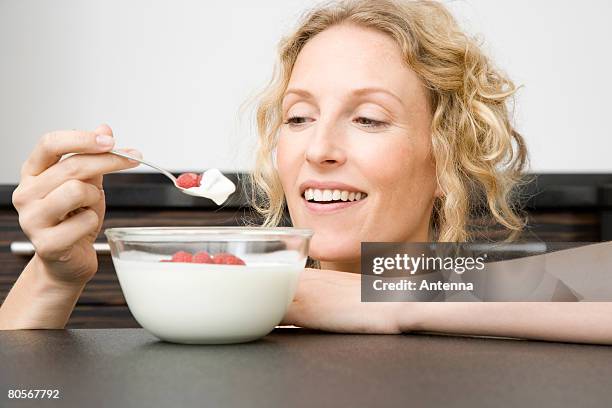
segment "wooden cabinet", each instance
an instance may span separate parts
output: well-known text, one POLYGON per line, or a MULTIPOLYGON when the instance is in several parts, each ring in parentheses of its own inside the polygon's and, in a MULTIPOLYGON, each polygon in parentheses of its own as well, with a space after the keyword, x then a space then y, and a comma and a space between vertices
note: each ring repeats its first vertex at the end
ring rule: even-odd
MULTIPOLYGON (((534 241, 597 242, 603 239, 612 239, 612 189, 606 190, 605 185, 612 183, 612 175, 545 175, 529 185, 525 195, 530 197, 527 203, 528 226, 520 237, 520 241, 534 241)), ((208 201, 186 196, 176 191, 163 177, 156 174, 128 174, 109 176, 105 181, 108 207, 104 227, 151 226, 227 226, 245 225, 245 220, 256 225, 259 221, 248 207, 244 194, 235 194, 227 206, 219 209, 208 201)), ((126 306, 109 254, 99 255, 99 271, 86 287, 69 322, 67 327, 109 328, 114 327, 139 327, 126 306)), ((28 241, 19 227, 17 214, 10 203, 10 196, 14 186, 0 186, 0 303, 6 295, 30 258, 11 254, 10 246, 12 242, 28 241)), ((490 218, 474 216, 470 225, 483 239, 498 240, 503 237, 500 228, 492 223, 490 218)), ((234 181, 244 180, 244 175, 234 175, 234 181)), ((98 241, 106 242, 102 233, 98 241)))

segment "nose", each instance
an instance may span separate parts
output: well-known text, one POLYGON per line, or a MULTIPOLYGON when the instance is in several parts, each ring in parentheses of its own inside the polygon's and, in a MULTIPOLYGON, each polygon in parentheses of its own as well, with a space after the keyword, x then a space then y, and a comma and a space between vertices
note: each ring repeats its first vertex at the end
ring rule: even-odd
POLYGON ((314 133, 305 152, 305 157, 307 162, 314 166, 329 168, 340 166, 346 162, 346 152, 343 143, 342 127, 336 125, 335 121, 331 120, 325 120, 321 117, 315 126, 314 133))

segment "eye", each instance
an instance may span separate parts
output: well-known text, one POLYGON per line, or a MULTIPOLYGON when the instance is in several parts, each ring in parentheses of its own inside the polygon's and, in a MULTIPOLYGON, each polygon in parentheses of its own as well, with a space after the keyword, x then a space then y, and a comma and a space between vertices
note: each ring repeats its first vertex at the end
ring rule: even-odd
POLYGON ((298 116, 294 116, 289 118, 283 123, 291 125, 296 126, 298 126, 306 123, 312 121, 312 119, 310 118, 298 116))
POLYGON ((298 124, 305 123, 306 119, 305 117, 294 116, 289 118, 288 118, 285 123, 288 124, 298 124))
POLYGON ((359 117, 355 119, 354 118, 354 122, 362 126, 367 127, 382 127, 387 125, 387 123, 385 122, 372 119, 365 117, 359 117))

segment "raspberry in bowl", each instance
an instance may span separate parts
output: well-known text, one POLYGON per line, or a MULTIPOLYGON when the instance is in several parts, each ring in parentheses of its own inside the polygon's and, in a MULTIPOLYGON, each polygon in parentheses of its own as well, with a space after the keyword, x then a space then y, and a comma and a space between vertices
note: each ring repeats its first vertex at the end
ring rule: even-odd
POLYGON ((112 228, 105 231, 111 250, 112 259, 129 309, 141 326, 160 339, 171 342, 195 344, 217 344, 247 342, 263 337, 279 324, 293 298, 300 273, 305 265, 312 231, 303 229, 288 228, 196 227, 162 228, 151 227, 147 228, 112 228))

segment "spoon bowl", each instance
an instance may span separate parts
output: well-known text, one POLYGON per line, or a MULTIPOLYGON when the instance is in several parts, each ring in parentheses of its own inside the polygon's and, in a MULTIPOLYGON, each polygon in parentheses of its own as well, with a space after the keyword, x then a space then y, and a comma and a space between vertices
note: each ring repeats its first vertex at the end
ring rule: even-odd
POLYGON ((207 175, 205 185, 194 188, 183 188, 178 183, 178 179, 170 172, 158 165, 144 159, 135 157, 123 152, 112 149, 109 153, 146 165, 156 170, 164 175, 171 180, 175 187, 185 194, 196 197, 202 197, 210 199, 218 205, 223 204, 231 194, 235 191, 235 187, 232 182, 215 169, 210 169, 202 175, 207 175))

